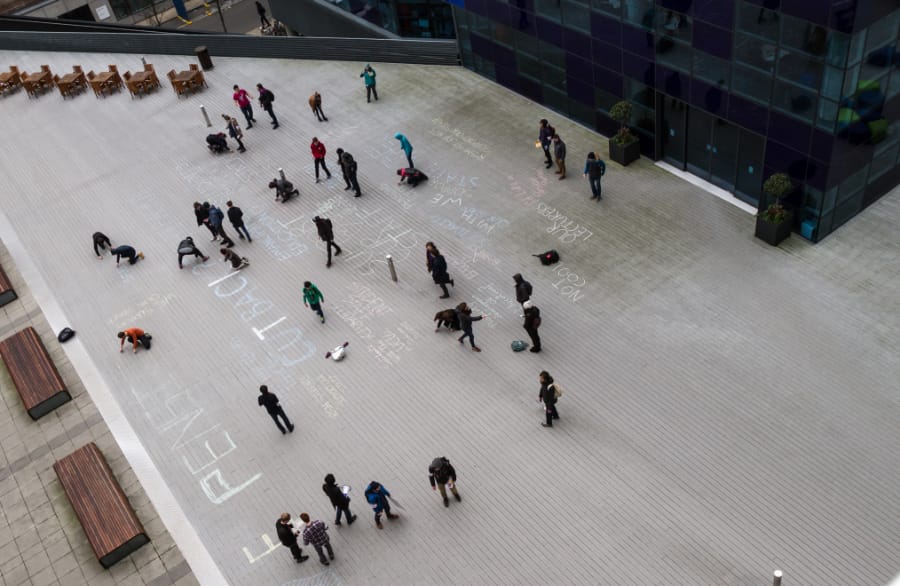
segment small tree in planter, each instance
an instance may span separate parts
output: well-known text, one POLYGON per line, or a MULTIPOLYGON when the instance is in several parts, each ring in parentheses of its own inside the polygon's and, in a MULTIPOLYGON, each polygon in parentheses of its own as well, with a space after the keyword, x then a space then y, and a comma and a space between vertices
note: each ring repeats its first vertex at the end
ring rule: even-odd
POLYGON ((640 146, 639 139, 633 135, 627 125, 631 118, 632 112, 632 105, 626 101, 620 101, 611 108, 609 114, 612 119, 620 124, 620 128, 614 136, 609 139, 609 146, 610 158, 622 165, 626 166, 640 157, 640 146))
POLYGON ((793 185, 788 175, 784 173, 777 173, 770 176, 763 184, 763 191, 767 196, 769 201, 774 200, 766 209, 758 214, 756 225, 755 235, 771 245, 776 246, 791 234, 791 216, 781 203, 781 199, 793 190, 793 185))

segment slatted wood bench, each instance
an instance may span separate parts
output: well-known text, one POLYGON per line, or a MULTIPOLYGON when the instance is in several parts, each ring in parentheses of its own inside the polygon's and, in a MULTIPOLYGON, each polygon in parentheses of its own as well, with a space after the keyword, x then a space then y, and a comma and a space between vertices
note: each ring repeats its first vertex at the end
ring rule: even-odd
POLYGON ((12 285, 2 267, 0 267, 0 307, 4 306, 17 298, 17 295, 13 289, 12 285))
POLYGON ((149 542, 150 540, 98 447, 92 442, 56 462, 53 466, 59 480, 79 520, 97 558, 104 568, 108 568, 149 542))
POLYGON ((71 396, 39 337, 33 328, 29 327, 0 342, 0 355, 11 377, 29 415, 36 420, 71 400, 71 396))

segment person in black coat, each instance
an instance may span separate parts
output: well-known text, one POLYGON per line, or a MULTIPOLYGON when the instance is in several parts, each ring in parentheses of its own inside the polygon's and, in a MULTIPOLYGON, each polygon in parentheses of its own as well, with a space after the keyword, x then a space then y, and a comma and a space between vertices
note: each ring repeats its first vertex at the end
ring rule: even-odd
POLYGON ((209 207, 195 201, 193 204, 196 220, 198 226, 204 226, 209 230, 213 237, 210 241, 217 241, 218 237, 214 228, 209 221, 209 207))
POLYGON ((299 530, 295 530, 289 513, 283 513, 276 522, 276 531, 279 539, 283 546, 288 547, 297 563, 301 563, 310 557, 302 554, 302 549, 299 545, 297 538, 299 530))
POLYGON ((515 284, 516 299, 521 304, 529 300, 532 292, 532 287, 530 283, 524 279, 520 273, 516 273, 513 277, 515 284))
POLYGON ((100 232, 95 232, 92 237, 93 243, 93 249, 97 258, 102 260, 102 256, 99 250, 104 250, 111 249, 111 243, 108 237, 104 234, 100 232))
POLYGON ((542 371, 539 375, 539 379, 541 387, 538 398, 539 402, 543 402, 545 407, 546 421, 542 426, 547 427, 553 427, 552 423, 554 419, 560 419, 556 407, 557 398, 556 397, 556 391, 553 378, 547 371, 542 371))
POLYGON ((326 242, 327 258, 326 268, 331 267, 332 251, 332 247, 334 247, 336 256, 341 254, 341 249, 334 241, 333 229, 331 220, 327 218, 323 218, 316 216, 313 220, 316 225, 320 239, 326 242))
POLYGON ((252 239, 243 221, 243 213, 241 209, 233 204, 234 203, 230 200, 226 202, 227 210, 227 215, 232 225, 237 232, 240 239, 242 240, 246 237, 247 241, 252 243, 252 239))
POLYGON ((287 417, 283 409, 280 405, 278 397, 273 393, 269 392, 266 385, 260 385, 260 394, 258 401, 259 406, 264 406, 280 431, 285 435, 288 431, 293 432, 294 426, 287 417), (282 419, 287 427, 287 432, 279 420, 279 416, 282 419))
POLYGON ((533 345, 529 352, 536 353, 541 351, 541 341, 538 333, 538 329, 541 324, 540 311, 530 300, 523 302, 524 316, 524 322, 523 326, 531 339, 533 345))
POLYGON ((193 255, 194 257, 201 258, 203 262, 207 262, 210 259, 202 253, 195 245, 192 237, 188 236, 178 244, 178 260, 179 268, 183 270, 183 257, 189 255, 193 255))
POLYGON ((449 298, 449 292, 445 284, 448 283, 455 287, 454 280, 450 278, 447 269, 447 264, 445 259, 440 253, 437 248, 432 245, 428 255, 430 262, 430 269, 434 282, 440 286, 443 292, 441 299, 449 298))
POLYGON ((460 327, 464 334, 457 341, 463 345, 465 337, 469 337, 473 352, 481 352, 481 349, 475 345, 472 327, 472 322, 481 320, 487 316, 483 315, 474 317, 471 316, 472 312, 471 308, 468 307, 466 303, 461 303, 457 308, 457 314, 459 319, 460 327))
POLYGON ((336 484, 334 475, 329 473, 325 476, 322 488, 325 493, 329 498, 336 511, 335 525, 340 526, 342 514, 346 517, 349 526, 358 518, 350 512, 349 508, 350 498, 342 492, 341 488, 336 484))
POLYGON ((449 500, 446 493, 446 487, 448 486, 457 501, 461 503, 461 498, 457 491, 456 484, 457 479, 455 469, 446 457, 439 457, 434 459, 429 468, 429 481, 433 490, 439 490, 445 507, 449 507, 449 500))

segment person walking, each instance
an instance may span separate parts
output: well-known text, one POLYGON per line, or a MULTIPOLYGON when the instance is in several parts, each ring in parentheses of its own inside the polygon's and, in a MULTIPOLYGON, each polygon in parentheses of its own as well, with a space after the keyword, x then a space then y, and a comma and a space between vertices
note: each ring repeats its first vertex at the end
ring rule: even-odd
POLYGON ((223 220, 224 222, 224 213, 216 206, 209 204, 209 202, 204 202, 203 206, 207 211, 209 224, 216 238, 221 238, 223 244, 229 248, 233 247, 234 243, 224 231, 223 220))
POLYGON ((538 401, 544 403, 546 420, 541 426, 552 427, 554 419, 560 419, 556 408, 556 404, 559 394, 553 379, 547 371, 541 371, 539 378, 541 388, 539 392, 538 401))
POLYGON ((271 25, 270 21, 266 18, 266 9, 260 1, 256 0, 255 2, 257 11, 260 18, 261 23, 261 27, 270 27, 271 25))
POLYGON ((382 513, 386 513, 388 520, 398 519, 398 515, 392 514, 389 500, 390 492, 378 482, 373 480, 369 484, 364 492, 367 502, 372 506, 375 517, 375 523, 378 529, 384 529, 381 521, 382 513))
POLYGON ((246 150, 242 141, 243 134, 237 120, 223 113, 222 116, 226 122, 226 128, 229 134, 239 145, 238 152, 245 152, 246 150))
POLYGON ((102 260, 102 256, 100 250, 105 250, 112 248, 110 239, 100 231, 93 233, 92 238, 94 252, 97 258, 102 260))
POLYGON ((245 117, 248 129, 252 128, 255 121, 252 106, 252 100, 249 93, 235 84, 233 87, 233 99, 245 117))
POLYGON ((282 545, 290 549, 292 556, 298 564, 306 561, 309 557, 302 554, 302 549, 299 545, 297 538, 299 530, 295 529, 291 521, 291 517, 289 513, 283 513, 276 522, 276 532, 282 545))
POLYGON ((370 64, 367 64, 359 77, 364 77, 364 81, 366 89, 367 103, 371 103, 371 97, 374 95, 375 100, 377 101, 378 97, 376 89, 376 73, 370 64))
POLYGON ((260 393, 258 400, 258 405, 265 408, 267 412, 275 422, 277 428, 284 434, 294 431, 294 426, 288 418, 280 404, 277 396, 269 391, 267 385, 262 385, 259 387, 260 393), (284 422, 284 426, 279 420, 279 417, 284 422))
POLYGON ((558 135, 553 135, 553 143, 554 155, 558 169, 555 173, 560 175, 559 180, 565 179, 566 173, 565 159, 566 155, 566 145, 558 135))
POLYGON ((394 138, 400 141, 400 145, 401 149, 405 153, 408 163, 408 168, 414 169, 415 167, 413 163, 412 156, 413 147, 409 141, 406 136, 400 133, 395 133, 394 138))
POLYGON ((606 166, 604 161, 597 158, 594 152, 590 152, 587 156, 584 172, 584 175, 589 178, 589 183, 592 193, 591 199, 601 200, 601 177, 605 174, 606 166))
POLYGON ((326 268, 330 268, 332 255, 332 246, 335 250, 335 256, 340 255, 342 251, 340 247, 334 242, 334 238, 331 219, 316 216, 313 220, 317 228, 318 235, 322 241, 326 242, 327 258, 326 268))
POLYGON ((446 457, 439 457, 434 459, 428 469, 429 473, 429 481, 433 490, 438 490, 442 498, 445 507, 449 507, 449 500, 445 489, 448 487, 457 501, 461 503, 461 498, 457 490, 456 485, 457 478, 455 469, 446 457))
POLYGON ((541 119, 539 129, 539 142, 546 158, 546 168, 549 169, 553 164, 553 160, 551 156, 551 152, 552 138, 556 132, 554 128, 550 125, 546 119, 541 119))
POLYGON ((111 249, 110 253, 116 257, 116 265, 118 266, 122 257, 126 258, 131 265, 135 264, 140 260, 145 258, 143 252, 136 252, 135 248, 129 245, 122 245, 111 249))
POLYGON ((449 292, 445 284, 449 283, 455 287, 455 283, 448 273, 446 260, 436 247, 431 242, 430 259, 430 268, 434 283, 439 285, 444 294, 438 298, 443 299, 449 298, 449 292))
POLYGON ((541 323, 540 311, 529 299, 522 304, 524 311, 524 322, 523 326, 531 339, 532 343, 532 347, 529 351, 533 353, 537 353, 541 351, 541 341, 538 333, 538 329, 541 323))
POLYGON ((522 277, 521 273, 516 273, 513 277, 515 284, 515 294, 518 303, 523 304, 530 299, 532 291, 532 285, 522 277))
POLYGON ((302 532, 304 546, 312 544, 319 557, 320 563, 327 566, 330 565, 329 559, 334 560, 335 558, 333 550, 330 544, 330 540, 327 533, 328 528, 321 520, 311 521, 310 517, 306 512, 300 514, 300 519, 306 524, 302 532), (324 554, 326 549, 328 553, 328 560, 324 554))
POLYGON ((136 327, 131 327, 117 333, 117 336, 120 340, 120 353, 124 352, 124 345, 127 341, 133 345, 133 353, 137 353, 138 345, 142 346, 148 351, 151 347, 152 336, 141 329, 136 327))
POLYGON ((325 145, 319 141, 317 137, 313 137, 310 147, 314 159, 316 183, 320 183, 319 174, 319 167, 321 166, 327 174, 327 179, 331 179, 331 174, 327 167, 325 159, 326 151, 325 145))
POLYGON ((221 248, 220 253, 224 256, 223 262, 230 262, 234 271, 236 271, 244 268, 250 264, 248 259, 239 255, 228 248, 221 248))
POLYGON ((259 93, 259 101, 261 106, 270 116, 272 120, 272 125, 273 129, 277 129, 279 125, 277 118, 274 113, 273 104, 275 98, 273 92, 267 89, 259 82, 256 87, 259 93))
POLYGON ((210 242, 214 242, 218 240, 218 236, 209 221, 209 208, 208 206, 195 201, 193 204, 196 220, 198 226, 204 226, 209 230, 213 237, 210 242))
POLYGON ((472 310, 468 307, 466 303, 462 303, 457 308, 457 315, 459 319, 460 328, 463 332, 462 336, 458 338, 458 343, 463 344, 466 337, 470 339, 471 348, 475 352, 481 352, 481 349, 475 345, 472 324, 474 321, 478 321, 485 318, 487 315, 472 317, 472 310))
POLYGON ((328 119, 325 115, 322 109, 322 100, 320 92, 314 92, 309 98, 309 104, 318 121, 328 121, 328 119))
POLYGON ((198 258, 201 258, 203 262, 207 262, 210 258, 204 255, 195 245, 192 237, 188 236, 178 244, 178 261, 179 269, 183 269, 183 265, 182 261, 184 256, 191 255, 198 258))
POLYGON ((336 511, 335 525, 340 526, 342 514, 347 520, 349 526, 358 518, 350 512, 349 508, 350 498, 341 489, 336 483, 334 475, 330 473, 325 476, 322 488, 325 493, 329 498, 336 511))
POLYGON ((338 156, 338 163, 342 171, 342 174, 346 184, 345 190, 354 189, 355 193, 355 197, 361 197, 361 192, 357 177, 357 172, 358 166, 352 155, 339 147, 336 152, 338 156))
POLYGON ((322 323, 325 323, 325 317, 320 305, 324 302, 324 297, 318 288, 309 281, 304 281, 303 296, 304 306, 309 306, 311 310, 318 314, 322 323))
POLYGON ((252 243, 252 239, 243 221, 243 213, 241 209, 233 204, 232 200, 226 201, 227 213, 230 222, 235 229, 240 239, 242 240, 246 237, 247 241, 252 243))

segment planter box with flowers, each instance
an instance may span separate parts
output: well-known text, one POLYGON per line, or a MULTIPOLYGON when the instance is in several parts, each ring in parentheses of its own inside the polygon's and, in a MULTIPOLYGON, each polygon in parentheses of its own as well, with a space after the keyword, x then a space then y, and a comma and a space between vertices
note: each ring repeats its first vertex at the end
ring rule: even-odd
POLYGON ((640 143, 638 138, 632 134, 626 124, 630 120, 632 113, 632 107, 630 103, 626 101, 620 101, 610 109, 609 114, 612 119, 620 124, 620 128, 614 136, 609 139, 609 147, 610 159, 624 166, 640 158, 640 143))
POLYGON ((763 185, 763 190, 770 200, 774 198, 774 203, 770 204, 766 209, 758 214, 756 222, 755 236, 763 240, 772 246, 776 246, 791 234, 791 215, 781 203, 781 199, 794 189, 790 179, 785 173, 776 173, 768 178, 763 185))

